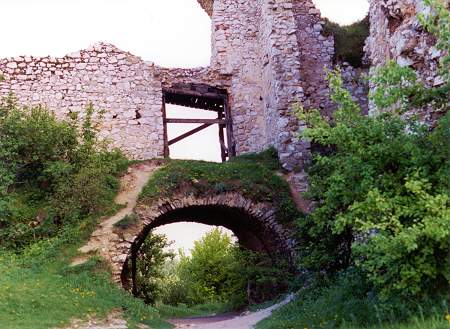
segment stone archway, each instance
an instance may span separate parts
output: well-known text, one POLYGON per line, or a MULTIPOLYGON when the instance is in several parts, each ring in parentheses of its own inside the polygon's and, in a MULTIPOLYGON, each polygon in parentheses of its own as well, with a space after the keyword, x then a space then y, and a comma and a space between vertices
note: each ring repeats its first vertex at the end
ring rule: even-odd
POLYGON ((196 222, 205 224, 223 226, 233 231, 242 245, 252 250, 265 252, 269 254, 285 255, 288 261, 293 262, 295 242, 293 238, 292 231, 277 222, 275 207, 269 203, 255 203, 238 193, 233 192, 199 197, 184 194, 174 195, 169 199, 161 199, 151 204, 138 204, 135 210, 138 220, 132 225, 124 229, 116 229, 114 234, 118 237, 108 247, 109 258, 115 280, 128 290, 132 290, 135 270, 135 259, 137 252, 150 231, 156 227, 177 222, 196 222))

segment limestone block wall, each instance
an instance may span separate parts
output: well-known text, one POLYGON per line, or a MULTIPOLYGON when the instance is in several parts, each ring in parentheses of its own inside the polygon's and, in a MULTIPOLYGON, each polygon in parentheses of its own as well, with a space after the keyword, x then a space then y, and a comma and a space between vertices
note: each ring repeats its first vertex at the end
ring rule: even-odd
POLYGON ((350 93, 355 101, 359 104, 363 114, 367 115, 369 111, 369 101, 368 97, 369 91, 369 85, 365 78, 369 73, 369 69, 365 67, 363 68, 356 68, 344 62, 337 65, 339 65, 344 86, 350 93))
MULTIPOLYGON (((386 63, 389 60, 393 60, 402 66, 408 66, 416 70, 420 79, 429 86, 437 86, 443 83, 442 79, 438 76, 437 71, 438 63, 440 58, 443 54, 434 47, 436 42, 435 37, 424 31, 419 22, 417 16, 419 14, 429 14, 430 8, 424 5, 423 0, 370 0, 370 35, 366 42, 365 50, 367 58, 371 65, 372 71, 386 63)), ((424 121, 432 123, 438 114, 429 109, 424 109, 415 111, 420 113, 424 121)), ((450 2, 446 0, 448 7, 450 2)))
POLYGON ((301 166, 301 161, 307 156, 309 144, 297 140, 298 133, 301 128, 292 111, 292 104, 297 101, 313 103, 310 99, 316 99, 318 92, 326 96, 327 88, 323 83, 324 74, 320 75, 318 80, 303 78, 302 73, 314 71, 316 76, 317 66, 322 73, 325 66, 330 67, 333 44, 329 38, 321 37, 319 29, 310 39, 300 40, 299 28, 308 28, 305 33, 313 32, 319 18, 318 14, 312 18, 309 12, 295 12, 295 7, 300 8, 304 1, 282 0, 254 0, 250 1, 216 0, 213 2, 212 21, 212 52, 211 67, 219 70, 222 75, 231 75, 231 85, 229 89, 234 131, 237 144, 236 148, 238 153, 259 151, 272 145, 278 149, 281 161, 286 169, 292 170, 296 166, 301 166), (309 58, 314 58, 315 67, 307 67, 309 58), (312 87, 310 97, 305 97, 304 89, 312 87), (326 57, 322 48, 326 44, 326 57))
POLYGON ((156 71, 153 64, 145 62, 141 59, 107 44, 98 44, 86 50, 71 54, 62 58, 25 56, 0 60, 0 71, 4 80, 0 83, 0 97, 7 96, 11 91, 17 98, 19 103, 26 106, 41 105, 48 107, 59 119, 65 119, 70 112, 76 112, 82 118, 86 107, 91 101, 95 107, 106 111, 102 123, 100 135, 112 141, 113 146, 121 148, 131 157, 141 159, 163 156, 163 126, 161 109, 162 103, 161 81, 155 75, 156 71))
POLYGON ((261 64, 259 36, 259 22, 261 18, 261 7, 255 1, 216 0, 213 5, 212 24, 212 50, 211 67, 218 70, 221 74, 230 76, 229 99, 233 122, 233 127, 237 153, 254 152, 259 151, 267 147, 266 126, 263 108, 263 91, 261 83, 261 64))
POLYGON ((305 94, 303 105, 308 108, 313 108, 320 109, 323 114, 330 115, 334 105, 330 103, 329 95, 328 83, 326 80, 326 70, 332 69, 334 53, 334 40, 333 36, 323 36, 323 27, 325 23, 322 19, 320 12, 315 6, 311 0, 293 0, 294 10, 294 14, 297 24, 296 34, 301 54, 300 56, 301 68, 301 79, 305 94))

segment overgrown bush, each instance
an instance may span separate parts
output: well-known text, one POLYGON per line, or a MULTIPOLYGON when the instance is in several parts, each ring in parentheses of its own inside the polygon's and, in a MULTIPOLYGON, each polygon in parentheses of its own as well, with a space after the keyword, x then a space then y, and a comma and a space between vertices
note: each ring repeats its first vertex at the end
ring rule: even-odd
POLYGON ((188 288, 188 304, 193 305, 219 301, 224 302, 229 300, 231 293, 234 293, 235 286, 240 284, 233 275, 233 272, 236 260, 234 252, 235 247, 230 236, 219 229, 215 228, 204 236, 198 241, 194 241, 194 247, 191 251, 191 255, 187 256, 182 253, 178 267, 178 273, 181 279, 188 288))
MULTIPOLYGON (((409 68, 402 68, 393 63, 382 69, 372 78, 377 88, 371 99, 380 107, 380 114, 368 117, 361 115, 361 110, 344 87, 338 71, 329 75, 332 98, 339 106, 331 121, 321 117, 319 112, 299 110, 299 115, 309 126, 302 135, 315 143, 320 144, 325 151, 314 155, 314 161, 308 169, 310 177, 310 197, 316 202, 316 210, 305 220, 299 221, 302 246, 300 250, 302 266, 317 272, 323 271, 334 272, 356 265, 364 274, 379 297, 385 299, 401 299, 411 302, 447 294, 450 277, 450 184, 450 112, 444 115, 434 130, 423 124, 415 117, 402 117, 403 113, 419 106, 430 106, 438 110, 445 108, 448 112, 449 58, 448 54, 441 60, 441 72, 445 82, 442 87, 426 88, 409 68), (441 96, 447 89, 446 100, 441 96), (387 106, 390 111, 382 112, 387 106)), ((439 38, 437 47, 448 53, 449 43, 441 40, 449 41, 450 29, 448 11, 436 0, 435 5, 440 17, 421 18, 424 26, 432 26, 439 38)))
POLYGON ((71 221, 97 213, 109 208, 118 186, 117 175, 128 165, 125 157, 117 150, 109 151, 106 144, 98 141, 96 136, 97 128, 92 119, 94 112, 92 105, 87 108, 85 118, 79 128, 75 117, 65 121, 58 121, 53 114, 43 107, 21 108, 15 104, 14 98, 11 96, 0 103, 0 247, 18 248, 38 239, 55 235, 59 228, 71 221))

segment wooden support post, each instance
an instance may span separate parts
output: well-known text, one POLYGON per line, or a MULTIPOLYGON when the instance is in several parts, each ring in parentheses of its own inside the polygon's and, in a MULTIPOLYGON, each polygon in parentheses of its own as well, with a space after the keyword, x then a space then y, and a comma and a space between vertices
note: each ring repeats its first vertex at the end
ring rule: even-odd
MULTIPOLYGON (((227 148, 226 144, 225 146, 224 134, 224 130, 226 126, 225 124, 220 124, 218 125, 219 129, 219 139, 221 151, 221 156, 222 162, 226 162, 228 153, 227 148)), ((218 114, 218 119, 222 120, 224 115, 222 111, 219 111, 218 114)))
POLYGON ((166 107, 165 96, 163 92, 162 102, 162 106, 163 122, 163 128, 164 148, 164 158, 169 158, 170 154, 169 150, 168 137, 168 132, 166 119, 167 119, 166 111, 166 107))
POLYGON ((227 121, 226 126, 227 139, 228 151, 228 157, 230 158, 236 156, 236 148, 234 139, 232 122, 231 113, 228 104, 228 100, 224 98, 224 108, 225 120, 227 121))

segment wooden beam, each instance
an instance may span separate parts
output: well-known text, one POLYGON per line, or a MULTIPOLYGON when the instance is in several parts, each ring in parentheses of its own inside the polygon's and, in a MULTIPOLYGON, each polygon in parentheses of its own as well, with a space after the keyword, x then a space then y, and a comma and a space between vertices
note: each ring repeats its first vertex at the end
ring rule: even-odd
POLYGON ((213 124, 204 124, 183 134, 169 141, 168 144, 169 146, 174 144, 196 133, 207 128, 213 124))
POLYGON ((164 148, 164 158, 169 158, 170 154, 169 146, 168 141, 168 132, 166 118, 167 114, 166 113, 166 106, 165 97, 163 93, 162 104, 163 124, 163 128, 164 148))
MULTIPOLYGON (((219 139, 221 151, 221 156, 222 162, 226 162, 228 150, 225 144, 224 135, 225 137, 224 130, 226 126, 226 125, 219 124, 218 126, 219 128, 219 139)), ((218 112, 218 119, 220 119, 222 120, 224 115, 223 110, 218 112)))
POLYGON ((166 118, 165 121, 167 123, 174 123, 193 124, 197 124, 195 123, 204 124, 221 124, 225 125, 229 123, 228 120, 222 119, 190 119, 172 118, 166 118))
POLYGON ((207 98, 213 100, 217 100, 222 101, 226 98, 226 94, 220 94, 212 92, 201 92, 194 90, 182 89, 178 89, 167 88, 163 89, 163 93, 176 95, 191 96, 207 98))
POLYGON ((226 126, 227 140, 227 145, 228 149, 227 151, 227 155, 229 159, 232 157, 236 156, 236 149, 234 137, 233 133, 233 129, 231 113, 230 108, 228 105, 228 101, 229 100, 225 99, 224 104, 224 110, 225 118, 227 122, 226 126))

